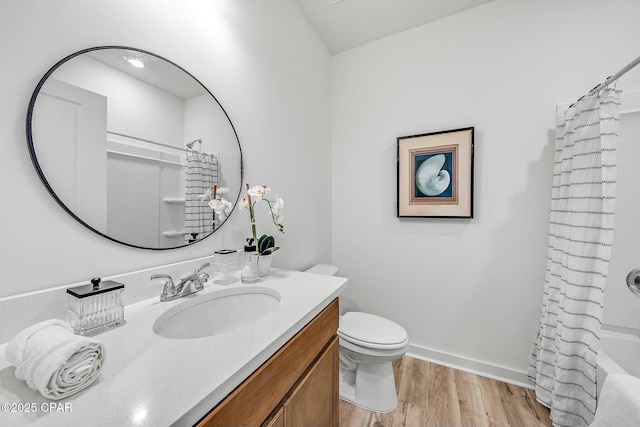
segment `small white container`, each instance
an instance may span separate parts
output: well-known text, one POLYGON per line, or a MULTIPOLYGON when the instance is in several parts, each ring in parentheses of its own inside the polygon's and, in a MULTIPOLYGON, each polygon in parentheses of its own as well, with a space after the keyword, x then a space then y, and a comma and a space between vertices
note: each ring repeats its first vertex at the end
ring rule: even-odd
POLYGON ((125 324, 123 296, 124 284, 108 280, 103 282, 98 278, 93 278, 90 285, 88 285, 67 289, 68 296, 67 301, 67 321, 77 335, 91 336, 125 324))
POLYGON ((212 263, 213 277, 213 282, 217 284, 227 285, 236 280, 237 273, 239 270, 239 254, 237 250, 223 249, 224 250, 215 251, 212 263))

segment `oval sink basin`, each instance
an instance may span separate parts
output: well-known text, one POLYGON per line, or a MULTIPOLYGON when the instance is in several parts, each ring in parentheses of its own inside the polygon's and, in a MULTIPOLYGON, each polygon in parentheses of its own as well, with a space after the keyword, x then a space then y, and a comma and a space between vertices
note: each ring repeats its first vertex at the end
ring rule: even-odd
POLYGON ((172 339, 187 339, 207 337, 223 333, 254 322, 271 312, 278 307, 281 297, 278 292, 270 288, 255 286, 245 286, 236 288, 219 290, 205 295, 197 295, 169 310, 157 318, 153 325, 153 332, 160 336, 172 339))

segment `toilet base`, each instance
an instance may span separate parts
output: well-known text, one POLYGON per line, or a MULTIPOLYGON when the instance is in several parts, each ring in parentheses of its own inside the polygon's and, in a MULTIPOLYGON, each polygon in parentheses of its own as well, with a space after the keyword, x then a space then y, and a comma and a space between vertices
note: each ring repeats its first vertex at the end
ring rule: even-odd
POLYGON ((355 371, 349 369, 341 368, 340 373, 340 380, 339 395, 341 399, 369 411, 381 413, 387 413, 396 409, 398 403, 392 364, 391 362, 385 362, 381 363, 360 363, 355 371))

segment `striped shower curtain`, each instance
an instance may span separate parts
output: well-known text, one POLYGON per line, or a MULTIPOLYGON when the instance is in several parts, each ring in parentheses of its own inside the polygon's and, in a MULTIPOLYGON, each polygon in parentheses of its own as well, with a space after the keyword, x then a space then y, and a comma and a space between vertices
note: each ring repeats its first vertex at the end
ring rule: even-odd
POLYGON ((211 190, 218 180, 218 169, 217 160, 214 156, 199 152, 187 151, 187 160, 185 190, 185 242, 188 243, 192 241, 201 239, 209 234, 213 231, 215 216, 213 211, 207 204, 208 200, 203 200, 200 196, 211 190))
POLYGON ((616 150, 620 111, 620 91, 606 89, 598 95, 586 97, 557 117, 555 162, 554 167, 548 254, 540 325, 532 355, 529 377, 535 382, 537 399, 551 409, 551 418, 554 426, 586 426, 592 422, 596 407, 596 359, 598 351, 604 288, 606 283, 613 238, 616 184, 616 150))

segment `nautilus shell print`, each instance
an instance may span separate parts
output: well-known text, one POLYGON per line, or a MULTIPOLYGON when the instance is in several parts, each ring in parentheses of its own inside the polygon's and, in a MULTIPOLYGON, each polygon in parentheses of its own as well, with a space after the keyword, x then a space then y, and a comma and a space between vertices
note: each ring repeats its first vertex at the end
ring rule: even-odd
POLYGON ((449 186, 451 181, 451 177, 448 171, 443 169, 446 159, 444 154, 437 154, 439 155, 434 155, 422 162, 416 171, 415 182, 416 186, 420 192, 427 196, 437 196, 443 193, 449 186))

